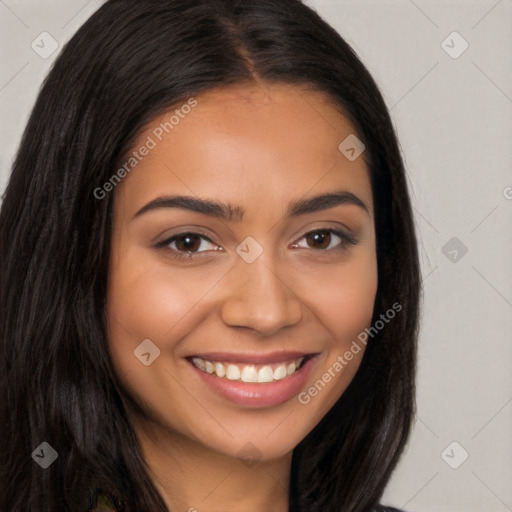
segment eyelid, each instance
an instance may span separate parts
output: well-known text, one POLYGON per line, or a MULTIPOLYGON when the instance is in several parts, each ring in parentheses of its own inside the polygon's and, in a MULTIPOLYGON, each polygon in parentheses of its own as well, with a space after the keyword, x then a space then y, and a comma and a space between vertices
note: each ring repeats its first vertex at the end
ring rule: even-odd
POLYGON ((154 246, 156 248, 164 248, 171 243, 177 238, 182 237, 185 235, 197 235, 201 238, 204 239, 213 244, 216 245, 211 239, 209 235, 206 233, 196 229, 197 230, 187 230, 181 231, 160 241, 155 243, 154 246))
POLYGON ((338 252, 343 252, 347 250, 349 245, 356 246, 360 241, 354 237, 350 230, 343 230, 335 228, 327 227, 322 227, 320 228, 314 228, 307 231, 300 236, 297 241, 292 244, 294 247, 298 247, 298 242, 307 236, 314 233, 321 232, 328 232, 333 234, 337 236, 341 239, 341 243, 330 249, 325 249, 305 248, 308 250, 314 251, 318 253, 330 254, 338 252))

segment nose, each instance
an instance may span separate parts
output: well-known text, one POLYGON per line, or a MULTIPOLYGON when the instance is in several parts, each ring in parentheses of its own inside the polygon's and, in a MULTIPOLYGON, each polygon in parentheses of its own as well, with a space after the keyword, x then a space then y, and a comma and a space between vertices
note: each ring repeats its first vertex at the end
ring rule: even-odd
POLYGON ((249 328, 265 336, 270 336, 279 331, 280 329, 298 324, 302 320, 303 312, 303 303, 293 290, 293 282, 289 282, 289 273, 285 276, 280 274, 275 267, 271 268, 261 256, 251 263, 247 263, 240 258, 235 264, 235 268, 231 270, 226 297, 221 308, 221 316, 225 324, 234 327, 242 327, 249 328))

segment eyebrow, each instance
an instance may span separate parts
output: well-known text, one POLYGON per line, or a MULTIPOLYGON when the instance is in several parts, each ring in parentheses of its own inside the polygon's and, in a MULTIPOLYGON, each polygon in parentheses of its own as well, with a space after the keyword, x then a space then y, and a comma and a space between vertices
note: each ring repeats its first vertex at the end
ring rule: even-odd
MULTIPOLYGON (((208 199, 189 196, 175 195, 173 196, 165 196, 159 197, 151 201, 137 211, 132 220, 149 211, 162 208, 172 208, 188 210, 224 220, 230 222, 241 222, 246 211, 239 205, 234 205, 230 203, 223 203, 208 199)), ((300 199, 290 204, 286 213, 286 217, 295 217, 306 214, 310 214, 332 208, 339 205, 355 205, 361 208, 370 216, 370 211, 366 204, 358 197, 349 191, 343 190, 338 190, 314 196, 306 199, 300 199)))

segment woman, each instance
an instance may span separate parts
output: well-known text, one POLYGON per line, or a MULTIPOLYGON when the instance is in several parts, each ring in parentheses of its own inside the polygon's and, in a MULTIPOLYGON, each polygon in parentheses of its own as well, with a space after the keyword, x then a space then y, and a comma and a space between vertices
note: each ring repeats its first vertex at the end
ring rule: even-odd
POLYGON ((369 73, 341 37, 311 10, 296 0, 166 0, 109 0, 83 26, 61 52, 40 93, 18 152, 0 214, 2 382, 2 511, 102 510, 149 511, 197 510, 356 511, 386 510, 377 503, 405 445, 414 412, 414 376, 420 288, 419 267, 411 208, 398 144, 383 99, 369 73))

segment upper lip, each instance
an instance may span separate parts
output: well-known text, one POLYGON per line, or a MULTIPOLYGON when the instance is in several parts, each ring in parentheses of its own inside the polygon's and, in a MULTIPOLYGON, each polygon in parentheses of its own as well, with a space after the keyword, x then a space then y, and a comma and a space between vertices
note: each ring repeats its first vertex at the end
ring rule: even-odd
POLYGON ((303 357, 312 356, 316 353, 308 353, 296 351, 280 351, 263 354, 261 353, 242 353, 238 354, 234 353, 216 352, 200 353, 188 356, 187 359, 198 357, 205 360, 221 362, 255 364, 269 364, 289 361, 303 357))

